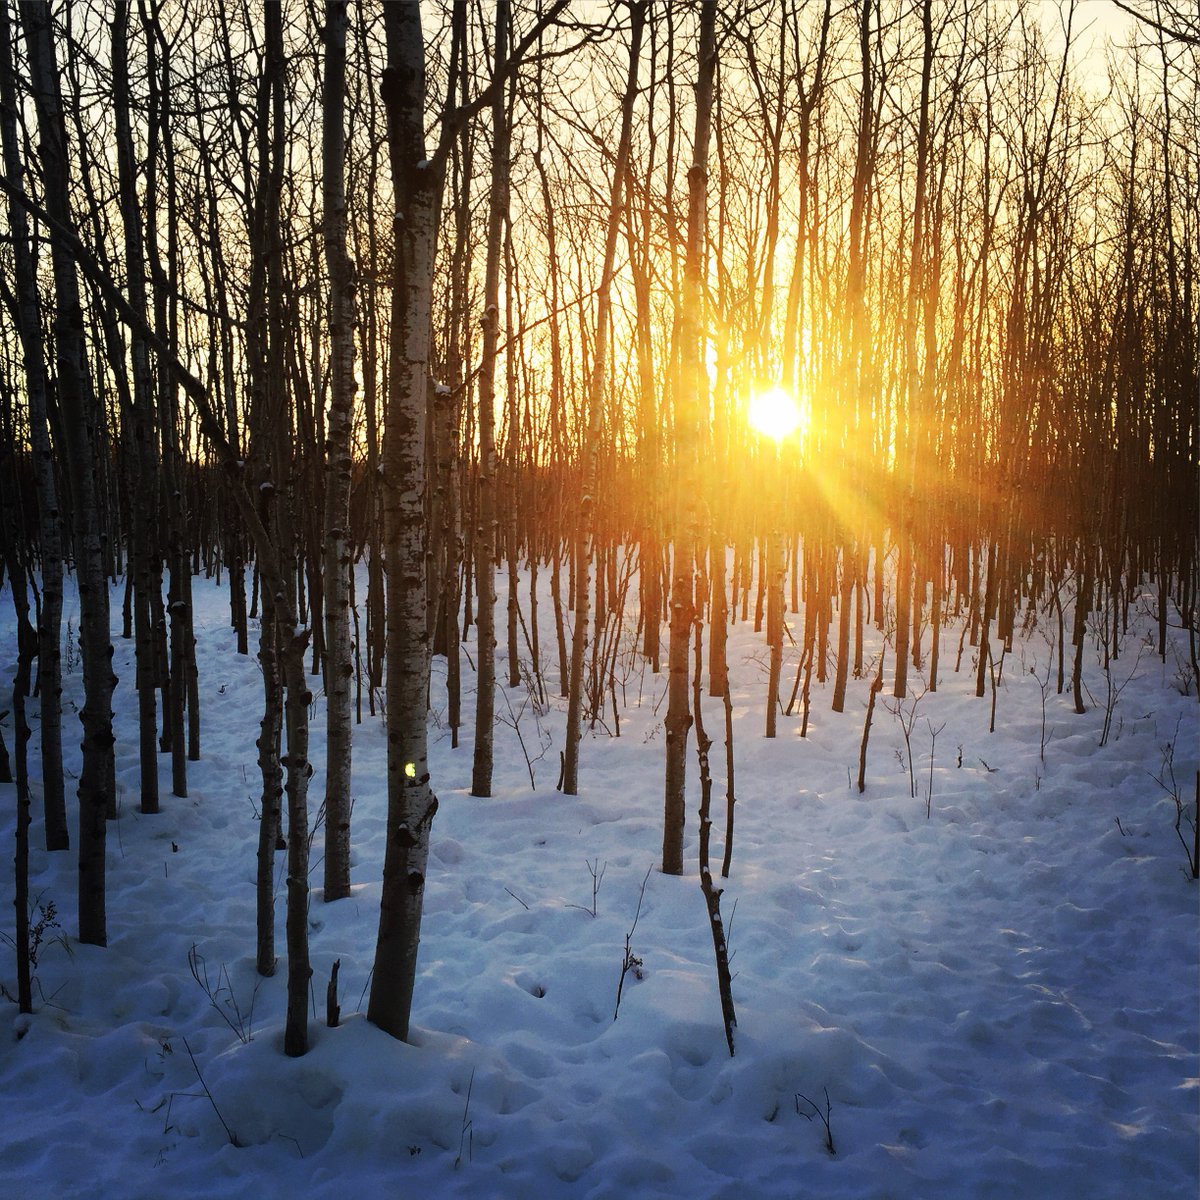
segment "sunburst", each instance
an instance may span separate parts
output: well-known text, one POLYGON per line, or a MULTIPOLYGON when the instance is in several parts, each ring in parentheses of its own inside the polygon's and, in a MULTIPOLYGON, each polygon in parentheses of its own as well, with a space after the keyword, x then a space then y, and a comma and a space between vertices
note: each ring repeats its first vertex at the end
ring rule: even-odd
POLYGON ((747 416, 750 426, 759 433, 778 442, 795 434, 802 440, 808 428, 809 416, 807 409, 792 395, 778 384, 754 392, 751 396, 747 416))

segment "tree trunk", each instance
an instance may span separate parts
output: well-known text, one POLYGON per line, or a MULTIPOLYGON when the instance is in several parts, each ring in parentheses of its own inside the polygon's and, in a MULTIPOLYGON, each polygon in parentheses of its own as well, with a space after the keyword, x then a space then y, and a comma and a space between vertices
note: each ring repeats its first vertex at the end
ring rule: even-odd
POLYGON ((345 0, 331 0, 326 4, 324 31, 326 63, 322 108, 323 232, 330 283, 330 393, 325 464, 324 565, 325 679, 327 705, 324 900, 344 898, 350 891, 350 813, 353 666, 349 616, 351 559, 349 517, 352 424, 354 393, 355 280, 346 246, 345 151, 344 127, 347 8, 345 0))
POLYGON ((685 812, 686 744, 692 721, 688 692, 688 661, 689 637, 694 616, 694 560, 699 515, 696 509, 696 457, 702 396, 706 381, 703 350, 703 276, 709 140, 717 53, 715 32, 716 0, 703 0, 700 9, 699 49, 693 162, 688 172, 688 226, 681 323, 680 365, 676 423, 677 478, 676 483, 677 520, 673 551, 674 566, 670 599, 670 628, 668 666, 668 708, 665 720, 666 737, 663 854, 662 869, 665 874, 682 874, 685 812))
MULTIPOLYGON (((63 604, 63 566, 62 523, 47 420, 48 380, 35 266, 31 252, 26 212, 13 198, 8 206, 12 240, 16 301, 15 317, 22 346, 31 451, 37 500, 42 592, 37 634, 37 648, 40 706, 40 737, 46 848, 49 852, 69 848, 64 785, 61 710, 61 616, 63 604)), ((16 121, 17 105, 11 57, 12 33, 7 7, 0 8, 0 133, 3 139, 4 169, 10 186, 23 193, 23 169, 16 121)))
MULTIPOLYGON (((20 542, 20 507, 17 492, 16 449, 18 442, 9 395, 0 396, 0 514, 0 564, 7 569, 16 618, 18 655, 12 694, 15 778, 11 771, 8 755, 0 737, 0 782, 15 783, 16 801, 14 840, 14 896, 15 921, 12 941, 16 954, 18 1010, 22 1013, 32 1013, 32 969, 30 940, 29 855, 29 829, 31 814, 28 763, 28 742, 31 736, 26 715, 26 699, 29 693, 32 661, 37 650, 37 635, 29 617, 29 595, 28 576, 20 542)), ((6 34, 7 14, 0 12, 0 35, 6 34)), ((7 41, 0 49, 0 66, 8 49, 7 41)))
MULTIPOLYGON (((63 426, 63 450, 67 475, 71 481, 71 506, 80 607, 80 637, 86 701, 80 715, 83 728, 83 759, 78 790, 80 814, 78 911, 80 940, 86 944, 106 945, 105 868, 106 816, 111 802, 110 784, 113 750, 112 695, 116 680, 113 674, 105 548, 101 538, 96 483, 96 407, 89 380, 83 334, 83 316, 73 257, 58 238, 51 245, 57 311, 55 326, 58 404, 63 426)), ((48 213, 66 228, 71 228, 66 138, 49 6, 31 5, 21 9, 40 134, 48 213)))
MULTIPOLYGON (((495 629, 495 573, 497 522, 496 512, 495 381, 500 324, 499 305, 500 265, 504 228, 509 206, 509 128, 504 88, 498 88, 492 102, 492 168, 484 284, 483 340, 479 374, 479 461, 475 553, 478 593, 477 638, 477 702, 471 795, 491 797, 492 787, 496 636, 495 629)), ((496 7, 494 78, 504 74, 508 50, 509 7, 507 0, 498 0, 496 7)))
MULTIPOLYGON (((395 246, 387 404, 383 460, 385 537, 388 558, 387 653, 388 829, 376 949, 367 1019, 397 1038, 407 1039, 415 981, 430 832, 437 805, 428 770, 426 715, 430 654, 425 577, 425 515, 427 402, 432 296, 437 236, 447 160, 458 127, 448 118, 442 121, 437 150, 427 155, 424 136, 425 68, 420 8, 412 3, 384 7, 387 60, 380 86, 388 123, 388 145, 393 181, 395 246)), ((456 20, 447 95, 453 98, 466 51, 463 24, 456 20)), ((512 58, 517 59, 564 6, 564 0, 555 0, 512 58)), ((499 72, 477 102, 482 108, 507 81, 499 72)))
MULTIPOLYGON (((140 806, 142 813, 159 812, 157 746, 157 691, 151 593, 160 586, 156 566, 157 543, 158 475, 155 447, 153 386, 148 349, 143 335, 135 331, 131 337, 132 383, 132 458, 135 484, 132 508, 133 607, 139 724, 140 806)), ((143 317, 147 310, 145 283, 145 255, 137 193, 135 152, 130 117, 128 49, 129 3, 118 3, 112 29, 113 97, 129 305, 143 317)))
POLYGON ((594 551, 594 511, 598 477, 598 462, 603 423, 603 398, 606 378, 611 291, 625 183, 631 144, 633 107, 637 96, 638 67, 647 6, 645 0, 636 0, 631 5, 630 49, 626 86, 622 101, 620 133, 612 180, 597 306, 592 368, 589 383, 586 432, 583 453, 581 493, 574 534, 577 571, 575 578, 575 622, 573 632, 562 791, 570 795, 578 794, 579 745, 582 720, 584 662, 590 611, 590 569, 594 551))
POLYGON ((426 622, 424 501, 427 385, 431 299, 437 226, 441 203, 443 163, 431 163, 426 154, 423 121, 425 93, 424 47, 419 6, 404 4, 385 7, 387 58, 381 89, 388 122, 388 141, 395 199, 395 254, 383 462, 385 538, 387 558, 387 742, 388 824, 378 934, 367 1018, 396 1038, 407 1039, 415 980, 430 831, 438 803, 430 785, 427 757, 426 690, 429 665, 429 636, 426 622))

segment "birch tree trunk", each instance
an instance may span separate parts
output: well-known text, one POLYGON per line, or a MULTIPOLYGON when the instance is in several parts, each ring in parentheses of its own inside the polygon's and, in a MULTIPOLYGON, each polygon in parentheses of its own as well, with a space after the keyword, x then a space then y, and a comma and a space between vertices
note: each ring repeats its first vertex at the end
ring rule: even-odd
POLYGON ((350 813, 353 662, 349 620, 351 555, 349 520, 352 419, 354 392, 355 285, 353 267, 346 249, 345 147, 344 123, 347 17, 346 0, 329 0, 325 9, 325 71, 323 101, 323 232, 330 282, 330 402, 326 434, 324 582, 326 725, 327 735, 324 900, 344 898, 350 892, 350 813))
MULTIPOLYGON (((145 814, 159 811, 157 744, 157 694, 151 593, 159 583, 153 560, 157 552, 156 520, 158 476, 155 448, 153 387, 148 348, 140 331, 131 335, 133 460, 137 471, 132 504, 132 557, 136 679, 139 720, 140 809, 145 814)), ((112 30, 113 96, 121 209, 127 270, 127 291, 131 307, 144 316, 147 310, 144 243, 137 195, 136 162, 130 114, 128 47, 129 3, 118 3, 112 30)))
MULTIPOLYGON (((187 551, 187 517, 184 492, 184 460, 180 442, 178 384, 172 372, 161 371, 157 378, 158 424, 161 446, 160 505, 166 516, 166 545, 169 574, 167 615, 169 619, 169 649, 164 702, 164 748, 171 752, 172 794, 178 797, 187 797, 187 752, 185 728, 190 670, 194 669, 190 590, 190 564, 187 551)), ((155 320, 158 330, 171 345, 177 345, 178 317, 177 263, 178 259, 178 209, 175 177, 168 48, 155 10, 141 9, 148 41, 148 77, 149 141, 146 159, 146 252, 153 283, 155 320), (159 208, 166 224, 166 264, 160 249, 159 208), (161 146, 164 175, 160 190, 159 161, 161 146), (156 46, 163 57, 161 67, 157 65, 156 46)))
MULTIPOLYGON (((471 795, 489 797, 492 791, 496 635, 495 630, 495 570, 497 523, 496 509, 495 386, 499 332, 499 282, 503 232, 509 206, 509 127, 504 88, 498 88, 492 102, 492 171, 485 262, 483 333, 478 392, 479 462, 475 541, 478 595, 477 638, 477 698, 471 795)), ((507 0, 496 0, 494 77, 504 73, 508 51, 509 6, 507 0)))
POLYGON ((665 720, 666 740, 663 854, 663 873, 682 875, 685 814, 686 746, 692 721, 689 696, 689 643, 694 612, 694 559, 698 525, 695 454, 699 431, 702 389, 707 386, 701 341, 703 335, 702 292, 709 143, 717 51, 715 34, 716 0, 703 0, 700 9, 700 35, 696 92, 696 119, 692 164, 688 172, 688 228, 681 311, 680 369, 676 403, 677 518, 673 551, 668 670, 668 708, 665 720))
MULTIPOLYGON (((14 838, 14 923, 12 939, 17 966, 17 1000, 19 1013, 33 1013, 29 886, 29 829, 31 814, 27 745, 31 735, 26 716, 26 699, 29 694, 32 662, 37 649, 37 634, 30 620, 28 574, 23 550, 16 468, 18 435, 11 396, 7 388, 0 398, 0 563, 7 571, 16 618, 18 656, 12 692, 15 779, 1 738, 0 743, 0 781, 15 784, 16 802, 14 838)), ((6 34, 6 13, 0 16, 0 35, 6 34)), ((0 66, 9 47, 6 41, 0 51, 0 66)))
POLYGON ((306 1053, 310 969, 308 942, 308 835, 307 790, 311 767, 307 759, 309 693, 303 660, 311 632, 299 623, 293 472, 294 444, 286 353, 288 316, 285 306, 282 217, 282 189, 285 167, 285 68, 282 11, 277 4, 264 7, 265 67, 261 136, 268 166, 263 207, 263 244, 266 257, 267 363, 268 402, 263 431, 269 446, 270 478, 274 488, 272 499, 281 572, 267 597, 276 625, 276 643, 285 695, 286 754, 283 759, 288 819, 286 889, 287 1003, 284 1048, 289 1057, 306 1053))
MULTIPOLYGON (((930 88, 933 54, 931 0, 923 0, 922 11, 923 47, 911 256, 904 327, 904 350, 907 411, 898 428, 904 430, 904 437, 897 436, 897 466, 901 473, 897 530, 899 546, 896 611, 896 663, 894 697, 904 698, 907 690, 907 671, 910 646, 909 627, 919 634, 920 599, 913 612, 914 530, 915 501, 914 491, 917 442, 923 427, 922 399, 923 383, 918 369, 917 334, 919 319, 918 300, 923 296, 925 285, 925 236, 928 163, 930 88)), ((913 637, 910 644, 919 654, 917 638, 913 637)), ((927 360, 926 371, 933 367, 927 360)))
POLYGON ((388 826, 377 942, 367 1019, 397 1038, 407 1039, 415 980, 430 831, 437 805, 427 764, 426 695, 430 651, 426 612, 424 503, 429 336, 435 243, 442 189, 441 166, 426 157, 423 121, 425 90, 424 48, 419 5, 394 3, 384 9, 387 57, 381 88, 388 124, 388 145, 393 179, 395 252, 383 460, 384 515, 387 574, 387 743, 388 826))
MULTIPOLYGON (((451 257, 451 299, 446 338, 446 382, 435 391, 433 424, 436 487, 442 494, 436 507, 440 517, 441 564, 442 574, 437 584, 441 616, 435 624, 435 652, 445 653, 447 663, 447 722, 450 728, 452 748, 458 748, 461 719, 461 658, 458 620, 459 596, 459 573, 464 557, 463 537, 460 514, 459 423, 467 384, 463 350, 466 337, 471 249, 470 193, 473 174, 474 152, 471 128, 464 123, 454 143, 454 244, 451 257)), ((461 4, 453 10, 457 38, 466 41, 466 10, 461 4)), ((461 103, 467 103, 465 72, 459 76, 461 103)))
MULTIPOLYGON (((31 251, 27 215, 13 197, 8 205, 14 264, 15 315, 22 347, 30 437, 38 512, 38 525, 42 572, 42 594, 37 633, 37 648, 40 706, 40 739, 46 850, 67 850, 69 837, 66 814, 62 748, 60 635, 63 600, 62 514, 60 510, 47 421, 47 371, 35 266, 31 251)), ((16 119, 17 105, 12 60, 12 31, 6 6, 0 6, 0 135, 3 139, 4 169, 9 186, 23 193, 23 167, 16 119)))
MULTIPOLYGON (((427 416, 433 274, 447 159, 461 125, 504 89, 508 73, 497 71, 477 100, 457 108, 452 103, 465 59, 465 24, 456 10, 450 60, 447 109, 435 151, 427 154, 424 134, 425 67, 420 5, 389 4, 384 9, 387 60, 381 81, 393 181, 395 245, 383 468, 385 540, 387 559, 387 651, 388 833, 368 1019, 396 1038, 407 1039, 415 980, 431 826, 437 807, 428 769, 426 715, 430 653, 425 570, 426 528, 425 513, 427 416)), ((565 6, 565 0, 554 0, 508 61, 516 62, 565 6)))
MULTIPOLYGON (((112 695, 116 680, 113 674, 105 548, 101 536, 96 489, 95 439, 97 411, 88 376, 83 334, 83 315, 73 257, 57 238, 51 248, 57 311, 55 322, 57 388, 66 470, 71 482, 72 523, 80 607, 80 637, 85 696, 81 713, 83 758, 78 790, 80 820, 78 913, 80 940, 87 944, 106 945, 105 848, 113 748, 112 695)), ((40 136, 48 213, 67 228, 71 227, 66 137, 49 5, 28 5, 21 9, 40 136)))

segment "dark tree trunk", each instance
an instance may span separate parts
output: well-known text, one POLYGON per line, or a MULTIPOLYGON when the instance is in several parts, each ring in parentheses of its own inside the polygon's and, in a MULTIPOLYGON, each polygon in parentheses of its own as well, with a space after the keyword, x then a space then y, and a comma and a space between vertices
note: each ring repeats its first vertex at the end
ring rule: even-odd
MULTIPOLYGON (((107 939, 105 892, 105 821, 113 798, 110 792, 113 760, 112 695, 116 681, 112 668, 106 548, 101 535, 96 480, 96 442, 99 416, 89 378, 83 335, 83 314, 73 258, 65 245, 55 238, 51 250, 58 311, 55 322, 58 402, 64 435, 62 448, 71 488, 72 523, 80 604, 80 639, 86 699, 81 713, 83 761, 78 790, 80 815, 78 912, 80 941, 105 946, 107 939)), ((29 5, 22 10, 42 151, 47 211, 62 227, 71 228, 67 147, 49 6, 29 5)))

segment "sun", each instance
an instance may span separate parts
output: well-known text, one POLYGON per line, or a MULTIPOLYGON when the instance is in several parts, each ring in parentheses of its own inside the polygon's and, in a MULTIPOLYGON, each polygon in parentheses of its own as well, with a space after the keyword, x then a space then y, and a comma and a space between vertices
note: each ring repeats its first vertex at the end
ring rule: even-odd
POLYGON ((807 413, 792 395, 777 384, 752 393, 748 411, 748 420, 751 427, 759 433, 778 442, 798 432, 803 436, 808 424, 807 413))

